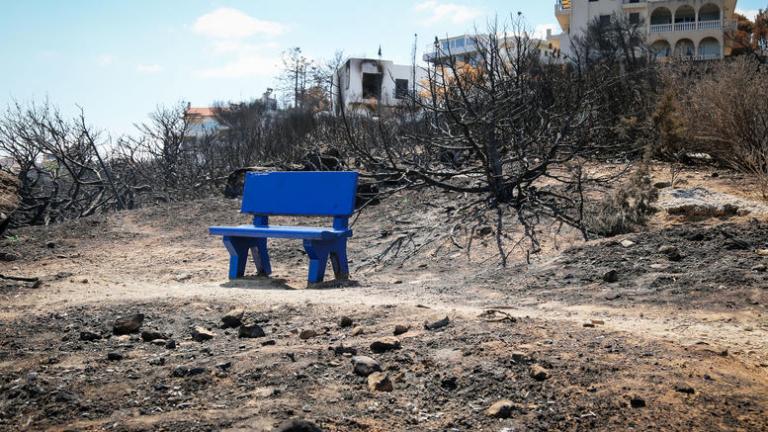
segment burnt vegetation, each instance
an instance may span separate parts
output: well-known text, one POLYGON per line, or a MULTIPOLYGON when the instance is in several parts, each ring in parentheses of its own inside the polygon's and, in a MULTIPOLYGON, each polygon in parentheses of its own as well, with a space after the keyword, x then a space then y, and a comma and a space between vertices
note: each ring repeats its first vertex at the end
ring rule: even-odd
POLYGON ((83 112, 73 119, 65 118, 49 103, 12 104, 0 118, 0 151, 11 160, 1 168, 17 180, 20 202, 3 227, 53 223, 94 214, 222 193, 233 198, 239 193, 243 172, 254 169, 303 170, 360 170, 364 181, 361 208, 374 204, 378 198, 407 188, 437 188, 456 195, 458 201, 445 211, 446 227, 441 239, 460 249, 468 249, 478 230, 491 227, 502 264, 516 247, 535 253, 540 249, 541 225, 575 228, 585 238, 614 235, 638 229, 651 213, 655 195, 643 167, 652 157, 683 165, 691 152, 707 152, 715 161, 757 176, 768 185, 768 133, 765 101, 768 70, 758 53, 765 50, 765 13, 752 27, 748 55, 705 65, 683 60, 659 63, 644 43, 637 24, 622 18, 592 23, 584 36, 573 41, 575 55, 563 63, 544 56, 520 15, 492 25, 477 39, 479 61, 465 63, 446 52, 448 60, 428 64, 425 80, 416 84, 398 108, 378 107, 364 115, 343 110, 332 116, 329 111, 334 92, 333 72, 344 62, 341 54, 323 65, 312 64, 296 49, 287 52, 282 80, 289 108, 277 110, 263 100, 219 104, 213 109, 220 129, 192 134, 185 104, 159 108, 129 136, 111 137, 88 122, 83 112), (596 165, 610 160, 621 168, 605 174, 596 165))

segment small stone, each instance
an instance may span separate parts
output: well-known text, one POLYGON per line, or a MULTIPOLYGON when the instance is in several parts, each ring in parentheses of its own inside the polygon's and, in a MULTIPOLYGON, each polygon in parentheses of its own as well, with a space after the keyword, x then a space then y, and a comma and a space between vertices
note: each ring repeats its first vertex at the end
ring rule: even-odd
POLYGON ((630 400, 630 404, 632 408, 639 408, 646 407, 646 401, 640 397, 638 396, 633 396, 630 400))
POLYGON ((167 340, 171 336, 156 330, 145 330, 141 332, 141 337, 143 341, 147 342, 151 342, 158 339, 162 339, 167 340))
POLYGON ((371 374, 375 372, 380 372, 381 368, 380 364, 374 359, 370 357, 366 356, 356 356, 351 359, 354 369, 354 373, 360 376, 366 377, 371 374))
POLYGON ((245 310, 241 308, 237 308, 231 310, 224 315, 221 319, 224 328, 235 328, 239 327, 242 323, 242 319, 245 313, 245 310))
POLYGON ((410 325, 405 325, 399 324, 395 326, 394 332, 393 332, 395 336, 398 336, 407 332, 410 330, 410 325))
POLYGON ((347 354, 352 356, 357 355, 357 349, 356 349, 352 347, 345 347, 342 345, 334 347, 330 347, 329 349, 333 351, 335 356, 341 356, 347 354))
POLYGON ((378 391, 387 392, 391 392, 393 389, 393 385, 387 374, 382 372, 372 372, 368 377, 368 387, 371 392, 378 391))
POLYGON ((107 355, 107 359, 110 361, 118 361, 123 360, 124 356, 124 355, 118 352, 109 352, 107 355))
POLYGON ((238 331, 238 337, 243 338, 258 338, 266 336, 264 331, 258 324, 252 323, 248 323, 250 324, 245 324, 241 325, 238 331))
POLYGON ((671 187, 671 183, 669 182, 656 182, 653 186, 657 189, 662 189, 666 188, 671 187))
POLYGON ((184 377, 189 375, 189 368, 185 366, 181 365, 180 365, 176 367, 175 367, 172 373, 173 378, 174 377, 184 377))
POLYGON ((756 252, 755 253, 760 256, 764 256, 768 257, 768 249, 758 249, 754 251, 756 252))
POLYGON ((168 349, 175 349, 177 345, 175 340, 171 339, 166 342, 165 347, 168 349))
POLYGON ((768 270, 768 266, 767 266, 764 264, 759 264, 752 267, 751 270, 755 272, 765 272, 768 270))
POLYGON ((383 353, 392 350, 400 349, 401 347, 400 341, 394 337, 383 337, 373 342, 370 346, 371 351, 375 353, 383 353))
POLYGON ((507 418, 511 417, 514 407, 514 403, 509 400, 499 400, 490 406, 485 412, 487 416, 497 418, 507 418))
POLYGON ((276 345, 276 341, 272 339, 271 340, 267 340, 261 343, 261 346, 272 346, 276 345))
POLYGON ((659 248, 658 252, 667 256, 670 261, 679 261, 683 258, 678 249, 678 248, 672 245, 664 245, 659 248))
POLYGON ((675 386, 675 390, 678 392, 687 394, 691 395, 695 393, 695 389, 691 386, 688 384, 686 384, 682 383, 684 384, 679 384, 675 386))
POLYGON ((102 337, 100 334, 90 331, 85 330, 87 331, 81 331, 79 337, 81 341, 93 341, 102 339, 102 337))
POLYGON ((442 328, 447 326, 450 322, 449 318, 447 316, 444 318, 430 323, 425 321, 424 326, 426 330, 434 330, 442 328))
POLYGON ((133 315, 119 318, 115 320, 113 327, 113 333, 116 335, 123 335, 128 334, 137 333, 142 325, 144 320, 144 315, 140 313, 133 315))
POLYGON ((517 363, 521 363, 527 360, 528 360, 528 354, 524 352, 518 351, 514 351, 516 352, 512 352, 511 357, 513 361, 517 363))
POLYGON ((608 283, 614 283, 618 281, 619 280, 618 273, 616 270, 610 270, 603 275, 603 280, 608 283))
POLYGON ((216 364, 216 368, 217 368, 223 371, 226 371, 231 368, 232 364, 231 360, 226 362, 224 362, 216 364))
POLYGON ((594 328, 595 326, 595 324, 590 322, 586 322, 588 323, 583 323, 583 327, 588 328, 594 328))
POLYGON ((530 367, 529 372, 530 376, 538 381, 543 381, 549 378, 549 371, 540 365, 535 364, 530 367))
POLYGON ((339 327, 341 328, 345 328, 350 327, 353 325, 353 321, 350 317, 346 316, 342 316, 339 321, 339 327))
POLYGON ((351 336, 358 336, 364 334, 365 330, 364 327, 360 326, 357 326, 352 329, 351 336))
POLYGON ((150 342, 150 343, 154 345, 162 347, 165 346, 169 342, 165 339, 155 339, 150 342))
POLYGON ((306 330, 302 330, 299 334, 299 338, 303 340, 306 340, 317 336, 318 334, 315 330, 309 329, 304 329, 306 330))
POLYGON ((592 324, 597 325, 604 325, 606 321, 597 319, 592 319, 591 322, 592 324))
POLYGON ((56 243, 53 241, 49 241, 45 244, 47 248, 52 249, 56 247, 56 243))
POLYGON ((272 432, 324 432, 316 425, 308 421, 301 419, 289 419, 279 424, 272 432))
POLYGON ((155 366, 161 366, 165 365, 166 361, 165 357, 159 356, 161 357, 155 357, 149 360, 149 364, 155 366))
POLYGON ((191 332, 192 337, 196 342, 201 342, 212 339, 216 336, 212 331, 200 326, 196 326, 191 332))
POLYGON ((620 241, 621 246, 628 248, 635 245, 636 243, 628 239, 627 239, 620 241))

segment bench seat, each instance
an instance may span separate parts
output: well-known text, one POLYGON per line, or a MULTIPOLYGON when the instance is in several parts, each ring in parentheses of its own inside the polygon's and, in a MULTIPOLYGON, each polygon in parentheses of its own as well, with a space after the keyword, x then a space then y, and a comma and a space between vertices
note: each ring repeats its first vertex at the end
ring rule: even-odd
POLYGON ((352 229, 337 230, 332 228, 322 227, 282 226, 277 226, 273 225, 269 226, 239 225, 241 226, 213 226, 209 228, 210 235, 216 235, 232 237, 267 238, 301 239, 310 240, 329 240, 347 237, 352 237, 352 229))

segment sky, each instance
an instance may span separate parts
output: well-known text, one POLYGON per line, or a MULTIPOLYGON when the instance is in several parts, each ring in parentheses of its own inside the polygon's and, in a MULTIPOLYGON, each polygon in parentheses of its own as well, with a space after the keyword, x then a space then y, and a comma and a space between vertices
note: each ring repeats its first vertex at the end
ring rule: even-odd
MULTIPOLYGON (((434 37, 474 32, 475 27, 482 30, 493 16, 505 17, 522 11, 533 33, 543 35, 548 27, 557 29, 554 13, 554 0, 324 0, 28 0, 22 1, 4 0, 0 22, 0 109, 11 103, 48 100, 68 115, 74 115, 78 106, 83 108, 89 122, 115 136, 133 132, 135 123, 143 122, 158 105, 169 105, 183 101, 196 106, 207 106, 218 101, 241 101, 260 97, 267 87, 276 87, 275 76, 279 73, 282 51, 299 46, 307 57, 318 60, 331 58, 339 49, 347 56, 376 56, 381 45, 383 58, 410 65, 414 35, 418 35, 418 57, 434 37)), ((739 0, 738 7, 749 15, 768 6, 768 0, 739 0)))

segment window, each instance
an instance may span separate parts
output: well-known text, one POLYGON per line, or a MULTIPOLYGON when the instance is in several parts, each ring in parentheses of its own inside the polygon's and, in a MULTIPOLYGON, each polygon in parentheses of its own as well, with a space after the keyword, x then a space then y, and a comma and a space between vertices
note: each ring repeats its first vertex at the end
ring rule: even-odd
POLYGON ((409 80, 405 79, 395 79, 395 99, 403 99, 407 97, 409 93, 409 80))
POLYGON ((362 97, 365 99, 375 98, 380 100, 381 92, 382 74, 376 73, 363 73, 362 82, 362 97))
POLYGON ((609 15, 600 15, 599 18, 599 22, 600 26, 605 27, 609 26, 611 22, 611 16, 609 15))
POLYGON ((630 13, 629 16, 629 20, 630 24, 636 25, 640 24, 640 14, 638 13, 630 13))

